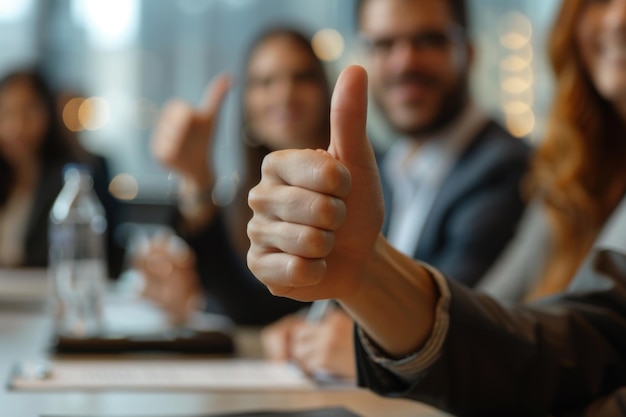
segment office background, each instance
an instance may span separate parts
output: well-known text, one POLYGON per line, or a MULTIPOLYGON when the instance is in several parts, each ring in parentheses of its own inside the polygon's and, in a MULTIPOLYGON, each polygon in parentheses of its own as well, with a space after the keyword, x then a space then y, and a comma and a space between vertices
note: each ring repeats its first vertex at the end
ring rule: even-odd
MULTIPOLYGON (((62 108, 64 121, 71 130, 76 131, 85 147, 108 158, 114 175, 111 188, 119 198, 128 202, 165 201, 171 198, 175 180, 151 158, 148 143, 159 109, 168 98, 174 96, 198 103, 206 84, 217 73, 225 70, 239 77, 247 43, 261 28, 278 23, 289 23, 313 33, 319 55, 327 61, 330 75, 333 79, 344 65, 358 61, 354 38, 353 0, 0 0, 0 73, 37 62, 66 98, 62 108)), ((470 0, 470 15, 478 53, 471 87, 483 108, 503 122, 515 136, 540 140, 551 95, 551 74, 546 58, 546 40, 559 0, 470 0)), ((238 172, 239 92, 236 88, 225 103, 218 131, 217 165, 227 196, 238 172)), ((388 133, 375 116, 370 128, 379 145, 384 146, 388 133)))

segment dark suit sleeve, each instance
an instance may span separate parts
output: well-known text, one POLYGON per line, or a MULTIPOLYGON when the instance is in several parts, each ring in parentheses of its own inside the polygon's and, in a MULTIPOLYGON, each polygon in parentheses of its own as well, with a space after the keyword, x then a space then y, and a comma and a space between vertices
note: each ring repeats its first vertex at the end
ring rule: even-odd
POLYGON ((518 146, 519 151, 500 155, 498 160, 484 163, 490 168, 484 170, 472 188, 468 187, 465 195, 459 197, 458 201, 442 221, 445 246, 432 257, 423 260, 436 267, 449 277, 468 286, 473 286, 483 277, 514 235, 525 207, 520 191, 520 182, 527 169, 528 151, 518 146))
POLYGON ((198 271, 203 288, 209 297, 217 301, 222 312, 239 324, 246 325, 262 325, 270 323, 288 314, 303 308, 307 304, 280 297, 273 296, 263 284, 258 281, 248 269, 244 260, 237 255, 231 245, 222 216, 218 215, 215 220, 203 230, 191 236, 186 237, 187 242, 196 254, 198 271))
MULTIPOLYGON (((626 386, 626 255, 603 249, 585 263, 572 286, 576 291, 532 306, 506 309, 487 296, 473 292, 450 281, 451 295, 449 331, 440 357, 417 381, 405 382, 372 362, 357 341, 360 383, 386 395, 401 396, 425 402, 459 415, 575 415, 596 400, 598 409, 616 410, 624 403, 624 392, 618 388, 626 386)), ((626 415, 621 407, 621 413, 608 415, 626 415)))
POLYGON ((626 387, 622 387, 606 396, 604 396, 590 404, 583 412, 570 413, 566 417, 605 417, 626 416, 626 387))

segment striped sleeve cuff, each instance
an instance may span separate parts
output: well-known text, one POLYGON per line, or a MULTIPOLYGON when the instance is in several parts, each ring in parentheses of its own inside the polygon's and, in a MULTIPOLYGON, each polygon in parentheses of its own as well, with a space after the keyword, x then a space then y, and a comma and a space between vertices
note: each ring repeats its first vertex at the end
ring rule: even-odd
POLYGON ((401 359, 395 359, 389 358, 387 354, 372 341, 360 327, 357 329, 360 340, 365 350, 372 361, 393 373, 408 382, 413 382, 421 376, 439 357, 446 337, 448 332, 449 320, 450 289, 444 276, 437 269, 425 264, 421 265, 428 270, 433 278, 439 290, 440 296, 437 303, 434 327, 431 335, 422 349, 401 359))

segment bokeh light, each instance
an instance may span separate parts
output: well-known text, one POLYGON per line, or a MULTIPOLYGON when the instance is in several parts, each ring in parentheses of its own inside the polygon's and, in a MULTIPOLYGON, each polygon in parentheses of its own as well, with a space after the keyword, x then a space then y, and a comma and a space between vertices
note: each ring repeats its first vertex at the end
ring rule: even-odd
POLYGON ((110 120, 110 107, 108 102, 104 98, 98 97, 91 97, 82 102, 78 110, 78 120, 84 129, 92 131, 103 128, 110 120))
POLYGON ((521 93, 526 91, 531 88, 532 80, 526 80, 521 77, 513 76, 515 77, 510 77, 506 78, 502 81, 501 86, 502 90, 508 93, 515 94, 521 93))
POLYGON ((81 106, 86 99, 82 97, 76 97, 71 99, 67 102, 63 108, 62 115, 63 122, 67 129, 73 132, 78 132, 84 130, 84 126, 80 122, 78 114, 81 106))
POLYGON ((500 69, 501 79, 500 88, 503 101, 502 108, 505 118, 506 127, 513 136, 521 138, 528 136, 532 133, 536 125, 535 115, 532 108, 534 101, 534 86, 535 82, 533 70, 533 58, 534 54, 532 42, 533 27, 529 17, 520 12, 513 12, 504 16, 499 23, 500 43, 506 51, 500 62, 500 69))
POLYGON ((120 200, 133 200, 137 197, 139 188, 137 180, 131 175, 126 173, 120 173, 113 178, 110 183, 108 188, 110 193, 116 198, 120 200))
POLYGON ((510 101, 512 102, 505 103, 503 109, 506 115, 518 115, 526 113, 531 111, 531 107, 526 103, 522 101, 510 101))
POLYGON ((522 138, 528 136, 533 132, 536 123, 535 116, 534 112, 530 111, 521 114, 509 115, 506 116, 506 126, 509 132, 514 136, 518 138, 522 138))
POLYGON ((520 12, 512 12, 503 17, 500 22, 500 41, 503 46, 509 49, 516 50, 521 48, 528 44, 532 38, 533 30, 532 25, 528 17, 524 14, 520 12))
POLYGON ((313 50, 318 57, 320 59, 327 62, 335 61, 341 57, 345 48, 345 42, 343 36, 335 29, 326 28, 319 31, 313 36, 312 43, 313 50))
POLYGON ((501 60, 500 65, 501 69, 506 71, 515 72, 521 71, 526 69, 531 65, 531 61, 523 58, 516 54, 517 55, 512 55, 508 57, 501 60))

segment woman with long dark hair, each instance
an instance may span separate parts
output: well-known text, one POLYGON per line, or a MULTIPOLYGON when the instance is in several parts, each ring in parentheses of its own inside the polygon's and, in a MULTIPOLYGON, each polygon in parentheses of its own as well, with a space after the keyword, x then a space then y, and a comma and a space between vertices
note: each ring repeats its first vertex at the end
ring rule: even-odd
POLYGON ((146 295, 160 303, 175 316, 187 313, 188 302, 201 290, 195 283, 200 281, 202 293, 216 302, 217 308, 241 324, 266 324, 302 307, 301 303, 285 299, 275 299, 251 274, 245 264, 246 254, 249 245, 246 226, 252 215, 247 203, 247 192, 259 181, 263 157, 272 151, 289 148, 324 148, 328 145, 330 89, 324 67, 314 52, 308 37, 290 28, 273 28, 256 37, 246 56, 245 77, 243 81, 241 134, 243 154, 243 171, 239 177, 239 188, 232 202, 225 207, 218 206, 213 199, 215 181, 213 135, 219 109, 230 83, 229 77, 218 77, 209 88, 199 109, 181 101, 172 101, 165 106, 153 138, 153 152, 162 163, 178 174, 180 181, 178 231, 194 252, 181 251, 173 254, 166 241, 154 240, 138 262, 147 282, 146 295))
MULTIPOLYGON (((108 172, 103 159, 91 155, 74 144, 70 144, 65 136, 57 111, 57 100, 45 79, 37 70, 27 69, 12 72, 0 80, 0 267, 42 267, 48 264, 48 213, 63 184, 62 171, 65 164, 72 162, 91 164, 94 178, 94 187, 106 210, 110 229, 116 224, 117 204, 107 191, 108 181, 108 172)), ((109 275, 117 275, 121 264, 121 250, 109 238, 109 275)))

